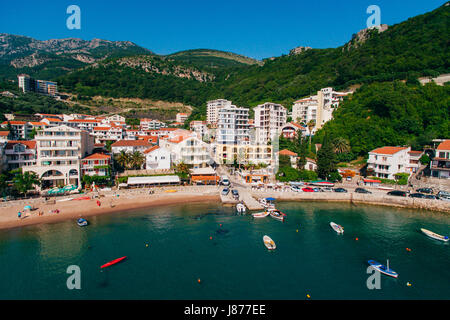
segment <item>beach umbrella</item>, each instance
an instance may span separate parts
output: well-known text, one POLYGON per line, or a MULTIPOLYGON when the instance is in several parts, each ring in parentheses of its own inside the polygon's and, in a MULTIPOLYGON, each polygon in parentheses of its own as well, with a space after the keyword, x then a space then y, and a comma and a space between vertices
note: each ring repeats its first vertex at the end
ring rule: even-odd
POLYGON ((29 205, 28 205, 24 207, 24 210, 30 210, 33 208, 29 205))
POLYGON ((276 199, 272 197, 270 197, 265 199, 268 201, 275 201, 276 199))

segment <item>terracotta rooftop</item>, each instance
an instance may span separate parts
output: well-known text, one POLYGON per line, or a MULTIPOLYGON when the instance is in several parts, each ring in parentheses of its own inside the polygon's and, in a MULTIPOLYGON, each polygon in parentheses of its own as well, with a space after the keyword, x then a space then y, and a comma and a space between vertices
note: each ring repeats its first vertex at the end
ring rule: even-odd
POLYGON ((160 148, 159 146, 154 146, 144 151, 145 154, 149 153, 160 148))
POLYGON ((279 155, 292 156, 297 156, 297 153, 295 153, 289 150, 285 149, 283 151, 282 149, 279 153, 279 155))
POLYGON ((36 147, 36 141, 29 141, 31 140, 18 141, 12 140, 7 142, 5 149, 12 149, 14 145, 18 144, 22 144, 26 146, 26 148, 31 149, 35 149, 36 147))
POLYGON ((135 147, 141 147, 139 146, 146 147, 150 147, 152 144, 147 141, 143 140, 119 140, 111 145, 111 147, 128 147, 126 146, 135 147))
POLYGON ((97 153, 90 155, 82 159, 83 160, 99 160, 110 159, 111 157, 112 156, 100 153, 97 153))
POLYGON ((406 147, 397 147, 387 146, 385 147, 377 148, 377 149, 370 151, 370 153, 374 153, 386 155, 391 155, 395 154, 400 151, 407 149, 406 147))
POLYGON ((450 150, 450 140, 446 140, 442 142, 441 142, 437 148, 437 150, 450 150))

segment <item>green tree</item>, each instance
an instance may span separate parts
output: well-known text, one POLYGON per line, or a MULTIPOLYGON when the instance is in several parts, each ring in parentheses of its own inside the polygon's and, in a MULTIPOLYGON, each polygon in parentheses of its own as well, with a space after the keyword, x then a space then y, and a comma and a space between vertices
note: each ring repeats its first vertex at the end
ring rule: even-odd
POLYGON ((300 143, 299 154, 297 165, 299 170, 305 169, 304 168, 307 162, 306 160, 308 144, 306 138, 302 138, 300 135, 299 139, 300 143))
POLYGON ((41 182, 37 175, 33 172, 26 172, 24 173, 18 173, 14 176, 13 181, 14 186, 17 191, 21 194, 25 194, 30 190, 34 188, 34 186, 40 185, 41 182))
POLYGON ((334 152, 338 154, 345 153, 347 153, 351 150, 349 142, 347 139, 340 137, 333 139, 334 152))
POLYGON ((116 161, 119 165, 121 167, 125 169, 127 169, 130 165, 131 159, 129 153, 128 153, 123 150, 116 156, 116 161))
POLYGON ((141 169, 143 165, 145 162, 145 157, 141 152, 137 151, 136 151, 130 155, 130 165, 132 169, 141 169))
POLYGON ((329 139, 330 138, 326 135, 323 141, 322 146, 317 154, 317 171, 319 178, 325 179, 329 178, 330 173, 336 171, 336 156, 333 149, 333 145, 329 139))

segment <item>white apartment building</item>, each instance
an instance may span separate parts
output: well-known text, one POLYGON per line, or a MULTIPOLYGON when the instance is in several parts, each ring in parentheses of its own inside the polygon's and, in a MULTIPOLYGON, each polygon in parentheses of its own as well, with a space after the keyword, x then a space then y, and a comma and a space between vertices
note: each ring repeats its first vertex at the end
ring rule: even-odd
POLYGON ((220 109, 218 115, 218 121, 216 133, 216 139, 218 144, 249 144, 249 108, 240 108, 233 105, 231 105, 220 109))
POLYGON ((334 111, 339 105, 343 98, 353 92, 339 92, 335 91, 330 86, 317 91, 318 94, 295 101, 292 110, 292 117, 295 122, 306 124, 312 120, 314 120, 316 125, 312 131, 313 134, 327 122, 332 119, 332 115, 334 111))
POLYGON ((207 124, 217 124, 219 115, 219 111, 221 108, 230 107, 232 102, 224 99, 218 99, 216 100, 212 100, 207 102, 207 124))
POLYGON ((36 165, 36 141, 25 141, 8 141, 5 146, 4 151, 4 158, 7 165, 8 170, 11 170, 28 166, 36 165))
POLYGON ((450 179, 450 140, 448 139, 441 142, 436 149, 436 154, 430 163, 431 175, 432 177, 450 179))
POLYGON ((374 176, 381 178, 390 179, 395 179, 395 174, 400 173, 410 173, 408 169, 410 162, 410 157, 409 153, 412 149, 409 147, 397 147, 388 146, 384 147, 378 148, 369 152, 369 157, 367 161, 368 169, 373 169, 374 172, 374 176))
POLYGON ((93 151, 94 144, 94 139, 88 132, 66 126, 67 125, 60 125, 62 126, 46 128, 38 132, 35 137, 37 149, 37 158, 35 166, 31 166, 23 167, 23 171, 31 171, 36 173, 43 182, 43 189, 71 184, 81 186, 81 160, 93 151))
POLYGON ((140 128, 143 130, 158 130, 161 128, 165 128, 167 127, 166 123, 160 121, 155 119, 151 119, 143 118, 144 119, 140 119, 140 128))
POLYGON ((186 113, 177 113, 176 118, 176 122, 183 123, 186 121, 189 115, 186 113))
POLYGON ((190 130, 194 131, 200 139, 203 139, 208 133, 208 128, 206 124, 206 121, 191 121, 190 126, 190 130))
POLYGON ((118 154, 122 151, 126 152, 133 153, 137 151, 142 153, 154 145, 151 142, 143 140, 119 140, 111 145, 111 150, 113 154, 118 154))
POLYGON ((181 162, 189 165, 193 165, 194 168, 206 167, 210 161, 211 157, 211 150, 210 145, 204 142, 195 136, 189 136, 186 135, 182 136, 178 136, 174 138, 165 140, 160 140, 160 147, 170 149, 171 159, 172 163, 177 164, 181 162))
POLYGON ((264 145, 254 145, 250 144, 244 145, 217 144, 215 147, 215 162, 219 164, 232 164, 236 161, 237 163, 254 164, 264 163, 271 166, 273 158, 273 153, 272 146, 266 144, 264 145))
POLYGON ((146 157, 145 164, 145 169, 150 170, 161 170, 165 169, 167 170, 171 168, 171 157, 170 150, 158 146, 154 146, 144 151, 145 159, 146 157))
POLYGON ((124 135, 123 128, 119 126, 113 126, 97 126, 93 128, 93 132, 90 134, 95 137, 95 142, 98 143, 104 143, 108 141, 118 141, 123 139, 124 135))
POLYGON ((287 112, 286 108, 279 104, 269 102, 257 106, 254 110, 255 115, 254 120, 255 131, 256 137, 256 143, 261 144, 266 144, 271 141, 276 137, 278 137, 281 132, 282 127, 286 124, 287 118, 287 112))
POLYGON ((10 125, 11 129, 11 133, 12 139, 27 139, 29 134, 27 122, 25 121, 6 121, 1 124, 2 129, 3 128, 8 128, 8 124, 10 125))

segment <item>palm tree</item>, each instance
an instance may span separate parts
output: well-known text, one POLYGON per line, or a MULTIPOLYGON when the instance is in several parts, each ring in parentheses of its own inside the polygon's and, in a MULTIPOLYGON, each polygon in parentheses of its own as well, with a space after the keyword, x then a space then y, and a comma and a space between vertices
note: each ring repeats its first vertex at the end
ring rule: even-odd
POLYGON ((116 158, 117 163, 123 168, 128 168, 130 164, 130 155, 126 152, 123 149, 118 156, 116 158))
POLYGON ((141 169, 145 161, 145 157, 144 156, 141 152, 137 151, 135 151, 130 157, 130 166, 134 169, 141 169))
POLYGON ((350 144, 348 140, 344 138, 340 137, 334 139, 333 144, 335 153, 346 153, 350 151, 350 144))
POLYGON ((311 147, 312 130, 315 126, 316 125, 316 121, 314 120, 310 120, 307 124, 307 125, 309 132, 309 143, 311 147))

